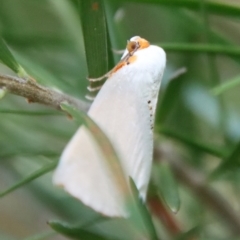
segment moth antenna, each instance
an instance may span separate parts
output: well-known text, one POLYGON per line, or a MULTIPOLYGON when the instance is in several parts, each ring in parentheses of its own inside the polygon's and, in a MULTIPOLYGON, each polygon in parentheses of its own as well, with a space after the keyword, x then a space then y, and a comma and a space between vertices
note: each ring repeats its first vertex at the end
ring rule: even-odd
POLYGON ((187 72, 187 68, 185 67, 183 67, 178 69, 170 76, 169 81, 170 81, 174 80, 187 72))

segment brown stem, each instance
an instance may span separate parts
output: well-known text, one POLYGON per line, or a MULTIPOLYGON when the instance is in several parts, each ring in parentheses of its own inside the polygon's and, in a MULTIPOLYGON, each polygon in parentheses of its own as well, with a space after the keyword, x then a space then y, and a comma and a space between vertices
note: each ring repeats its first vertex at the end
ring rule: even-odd
POLYGON ((176 178, 190 189, 197 197, 199 199, 211 210, 217 213, 228 225, 232 230, 233 234, 240 236, 240 216, 220 194, 215 190, 206 184, 207 183, 206 179, 203 174, 189 166, 180 159, 180 157, 175 154, 173 149, 169 149, 159 146, 155 148, 156 159, 160 160, 165 158, 171 166, 175 174, 176 178))
POLYGON ((55 91, 51 89, 44 87, 40 85, 34 81, 28 81, 22 78, 5 75, 0 75, 0 88, 7 90, 7 92, 24 97, 30 102, 33 102, 42 104, 47 105, 56 109, 60 110, 60 104, 64 102, 66 102, 72 105, 78 109, 81 110, 86 111, 89 107, 89 105, 83 101, 77 99, 60 92, 55 91))
POLYGON ((165 226, 168 231, 168 232, 174 236, 176 236, 182 233, 182 231, 179 225, 175 219, 172 215, 166 208, 164 204, 162 203, 161 199, 157 196, 151 196, 148 200, 148 204, 152 212, 165 226))

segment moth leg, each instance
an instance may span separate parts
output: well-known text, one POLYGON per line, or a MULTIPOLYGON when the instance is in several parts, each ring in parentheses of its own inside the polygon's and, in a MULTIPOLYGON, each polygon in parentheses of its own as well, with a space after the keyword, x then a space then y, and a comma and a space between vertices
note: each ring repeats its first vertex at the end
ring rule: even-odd
POLYGON ((107 73, 102 76, 101 76, 97 78, 88 78, 87 76, 87 79, 91 82, 95 82, 102 81, 104 79, 109 77, 111 72, 111 71, 107 73))
POLYGON ((101 89, 102 87, 102 85, 96 87, 88 86, 87 89, 90 93, 91 92, 95 92, 101 89))

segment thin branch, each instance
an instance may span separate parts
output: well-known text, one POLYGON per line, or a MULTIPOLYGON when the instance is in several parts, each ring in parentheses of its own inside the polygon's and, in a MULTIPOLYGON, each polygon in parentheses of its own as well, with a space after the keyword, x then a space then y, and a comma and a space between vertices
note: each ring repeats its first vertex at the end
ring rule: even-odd
POLYGON ((72 105, 78 109, 78 110, 87 111, 90 105, 85 102, 72 97, 60 92, 44 87, 33 81, 28 81, 22 78, 5 75, 0 75, 0 88, 7 90, 10 93, 21 96, 25 98, 30 102, 38 103, 50 106, 51 107, 60 110, 60 104, 64 102, 66 102, 72 105))
POLYGON ((150 207, 151 211, 164 225, 168 231, 172 236, 176 236, 181 234, 182 232, 182 230, 178 222, 173 215, 173 214, 168 211, 166 207, 163 203, 161 199, 157 196, 152 196, 148 198, 148 206, 150 207))
POLYGON ((173 149, 169 149, 169 147, 157 146, 155 149, 156 159, 160 160, 166 159, 171 166, 178 180, 188 187, 205 205, 209 207, 209 209, 214 211, 221 216, 223 220, 227 223, 230 228, 232 229, 233 233, 239 236, 240 234, 240 217, 237 213, 221 195, 215 190, 207 185, 207 181, 203 174, 189 166, 184 163, 180 158, 174 151, 173 149))

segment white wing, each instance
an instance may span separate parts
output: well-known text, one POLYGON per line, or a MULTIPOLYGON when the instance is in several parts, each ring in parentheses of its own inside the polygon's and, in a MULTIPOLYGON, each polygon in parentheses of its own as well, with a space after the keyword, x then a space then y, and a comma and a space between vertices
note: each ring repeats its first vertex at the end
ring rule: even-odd
MULTIPOLYGON (((151 169, 153 149, 153 135, 151 127, 154 117, 154 113, 158 92, 163 71, 165 64, 165 53, 161 50, 162 55, 158 52, 158 60, 164 57, 163 63, 157 71, 158 74, 153 73, 151 68, 148 72, 138 64, 133 64, 126 66, 119 70, 108 79, 94 101, 90 109, 88 114, 98 124, 108 137, 112 143, 120 159, 123 168, 127 176, 132 176, 143 199, 145 199, 151 169)), ((60 163, 54 175, 54 183, 63 186, 65 190, 75 197, 79 199, 84 203, 97 211, 109 216, 126 216, 127 213, 124 207, 124 197, 116 184, 114 180, 114 173, 111 173, 104 159, 100 149, 93 137, 83 125, 76 133, 65 149, 60 160, 60 163)), ((159 61, 156 63, 159 68, 159 61)))

